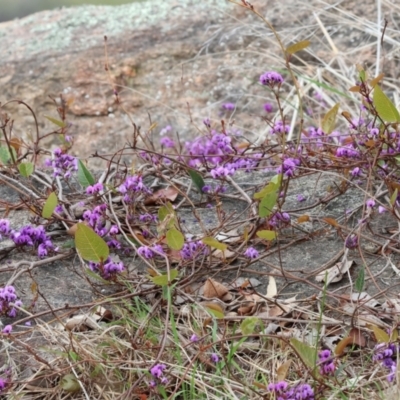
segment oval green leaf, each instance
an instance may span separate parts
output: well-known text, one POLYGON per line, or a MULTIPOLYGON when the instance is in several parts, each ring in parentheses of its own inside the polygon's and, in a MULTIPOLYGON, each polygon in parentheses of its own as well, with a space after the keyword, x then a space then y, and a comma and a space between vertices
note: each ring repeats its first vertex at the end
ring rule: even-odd
POLYGON ((171 249, 176 250, 181 250, 184 245, 184 237, 182 233, 177 229, 176 228, 172 228, 168 230, 166 234, 167 244, 171 249))
MULTIPOLYGON (((150 277, 151 281, 155 284, 159 286, 167 286, 169 283, 167 274, 162 274, 164 275, 153 276, 155 277, 150 277)), ((170 270, 170 280, 171 282, 177 278, 179 273, 178 270, 174 269, 170 270)))
POLYGON ((60 383, 60 387, 65 391, 71 393, 75 393, 81 390, 81 387, 79 383, 74 374, 67 374, 61 379, 60 383))
MULTIPOLYGON (((10 152, 7 147, 2 146, 1 148, 0 146, 0 160, 3 165, 6 165, 10 160, 11 162, 12 158, 10 152)), ((11 145, 10 149, 11 147, 12 154, 14 158, 15 161, 17 157, 15 149, 11 145)))
POLYGON ((383 92, 379 85, 376 85, 374 89, 373 98, 373 103, 378 114, 381 119, 386 122, 400 122, 400 115, 394 104, 391 101, 383 92))
POLYGON ((330 134, 334 130, 336 122, 337 115, 339 108, 339 103, 336 103, 326 114, 323 119, 321 125, 322 130, 327 134, 330 134))
POLYGON ((275 239, 277 235, 275 231, 269 230, 260 230, 262 231, 258 231, 257 234, 258 237, 267 240, 273 240, 275 239))
POLYGON ((259 205, 259 217, 264 218, 264 217, 268 217, 271 213, 273 209, 276 204, 278 197, 278 191, 277 191, 270 193, 264 197, 261 201, 259 205))
POLYGON ((278 184, 271 182, 258 192, 256 192, 253 196, 253 198, 257 200, 262 199, 267 195, 273 192, 276 192, 279 188, 279 184, 278 184))
POLYGON ((193 182, 198 189, 201 194, 202 192, 202 190, 205 185, 205 183, 201 175, 197 172, 191 169, 189 169, 188 172, 193 182))
POLYGON ((247 318, 243 320, 240 326, 240 328, 242 332, 243 335, 249 335, 253 334, 256 327, 260 322, 261 321, 260 318, 256 317, 247 317, 247 318))
POLYGON ((54 210, 58 204, 58 200, 56 195, 53 191, 48 197, 43 207, 42 213, 42 217, 46 219, 49 219, 52 215, 54 211, 54 210))
POLYGON ((212 248, 218 249, 222 251, 226 250, 228 246, 227 245, 227 244, 219 242, 219 241, 212 237, 206 237, 202 239, 202 242, 212 248))
POLYGON ((78 180, 81 185, 85 188, 86 188, 91 185, 95 184, 95 180, 90 172, 85 165, 81 160, 78 160, 78 180))
POLYGON ((310 369, 314 369, 316 365, 316 349, 312 347, 307 344, 302 342, 295 338, 291 338, 290 342, 292 346, 296 351, 306 366, 307 365, 310 369))
POLYGON ((32 163, 28 162, 23 162, 18 165, 18 168, 21 175, 22 176, 26 178, 27 178, 32 174, 34 170, 34 166, 32 163))
POLYGON ((109 248, 106 242, 96 233, 89 227, 82 223, 77 223, 77 230, 75 236, 75 242, 76 248, 79 252, 82 258, 88 261, 99 262, 106 260, 109 254, 109 248))

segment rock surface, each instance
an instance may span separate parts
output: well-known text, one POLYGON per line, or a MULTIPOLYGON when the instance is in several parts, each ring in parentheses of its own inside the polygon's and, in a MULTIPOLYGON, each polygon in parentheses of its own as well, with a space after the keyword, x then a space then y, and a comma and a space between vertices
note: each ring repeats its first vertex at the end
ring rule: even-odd
MULTIPOLYGON (((146 132, 154 121, 158 125, 152 132, 156 139, 163 126, 171 125, 175 134, 185 138, 197 134, 203 118, 208 117, 217 122, 224 116, 238 129, 255 138, 269 129, 261 119, 263 103, 271 99, 271 95, 257 85, 258 76, 265 70, 283 67, 281 52, 270 30, 252 13, 228 1, 212 0, 151 1, 116 7, 103 7, 89 6, 41 12, 22 19, 0 24, 0 64, 1 104, 16 98, 26 101, 36 111, 42 135, 55 128, 44 116, 58 117, 50 96, 58 98, 61 94, 70 103, 68 120, 73 124, 69 132, 75 137, 75 151, 79 157, 87 157, 96 151, 105 152, 115 151, 132 138, 132 126, 130 118, 146 132), (222 102, 234 102, 237 107, 233 115, 220 115, 220 109, 222 102), (107 46, 109 73, 105 71, 106 60, 103 37, 108 36, 107 46), (113 92, 114 87, 118 90, 122 105, 116 104, 113 92)), ((373 0, 361 4, 349 2, 341 9, 319 4, 300 4, 286 0, 276 5, 266 5, 261 1, 253 1, 254 6, 276 27, 285 45, 299 39, 312 38, 312 51, 295 60, 299 71, 305 67, 314 71, 320 62, 330 62, 339 55, 350 66, 371 57, 375 49, 373 33, 364 33, 369 20, 361 18, 354 23, 355 16, 374 12, 373 0), (316 10, 323 25, 338 48, 339 53, 335 54, 318 26, 312 12, 316 10), (362 47, 357 50, 352 47, 361 43, 362 47), (346 51, 352 46, 351 55, 346 51)), ((15 120, 14 133, 27 139, 34 128, 32 117, 23 106, 11 104, 4 107, 15 120)), ((349 79, 353 79, 354 69, 349 69, 349 79)))

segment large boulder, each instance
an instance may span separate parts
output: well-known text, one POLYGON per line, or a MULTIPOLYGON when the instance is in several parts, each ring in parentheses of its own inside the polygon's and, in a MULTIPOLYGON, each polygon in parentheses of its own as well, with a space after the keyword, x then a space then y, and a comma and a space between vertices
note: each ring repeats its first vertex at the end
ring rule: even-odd
MULTIPOLYGON (((261 118, 263 114, 262 103, 274 98, 257 84, 258 76, 266 70, 283 67, 283 58, 273 34, 261 20, 248 10, 229 1, 213 0, 151 1, 115 7, 86 6, 41 12, 22 19, 0 24, 0 100, 1 104, 16 98, 26 102, 36 111, 42 135, 55 128, 44 116, 58 117, 52 98, 62 95, 69 105, 68 119, 72 124, 70 132, 75 138, 74 152, 84 158, 95 152, 110 152, 120 149, 124 143, 131 140, 133 131, 131 120, 145 133, 155 121, 158 125, 151 132, 155 139, 163 127, 171 124, 174 133, 185 139, 191 134, 197 134, 203 118, 208 117, 217 121, 223 117, 238 129, 255 138, 269 129, 261 118), (221 104, 225 102, 234 102, 237 108, 234 114, 221 114, 221 104), (115 104, 114 88, 119 92, 121 105, 115 104), (106 58, 104 35, 108 40, 106 58)), ((307 68, 313 75, 320 61, 330 62, 337 57, 346 60, 345 48, 351 38, 357 42, 364 34, 363 27, 355 24, 346 26, 346 16, 340 20, 341 10, 326 6, 319 15, 322 25, 318 25, 308 6, 287 0, 267 7, 263 1, 254 1, 253 5, 276 27, 285 44, 314 35, 310 51, 293 60, 298 71, 307 68), (320 28, 323 24, 339 48, 339 53, 335 53, 320 28)), ((4 108, 15 119, 14 133, 26 139, 35 130, 32 117, 25 107, 12 103, 4 108)), ((365 49, 351 54, 350 64, 369 56, 365 49)), ((362 6, 351 4, 347 7, 356 14, 362 6)), ((353 15, 348 14, 348 23, 353 15)))

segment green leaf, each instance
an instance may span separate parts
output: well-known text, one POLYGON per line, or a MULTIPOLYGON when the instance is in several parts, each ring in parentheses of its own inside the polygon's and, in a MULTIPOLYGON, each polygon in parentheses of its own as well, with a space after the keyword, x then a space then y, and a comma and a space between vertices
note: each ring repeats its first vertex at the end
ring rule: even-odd
POLYGON ((365 268, 366 267, 362 266, 355 282, 355 288, 356 292, 360 293, 363 291, 365 280, 365 268))
POLYGON ((167 203, 159 208, 158 213, 158 218, 160 222, 164 221, 164 220, 169 214, 175 215, 175 211, 171 203, 169 202, 167 202, 167 203))
POLYGON ((193 182, 198 189, 201 194, 202 192, 202 190, 205 185, 205 183, 201 175, 197 172, 191 169, 189 169, 188 172, 193 182))
POLYGON ((271 230, 261 230, 256 233, 258 237, 259 237, 266 240, 272 240, 276 238, 276 232, 271 230))
POLYGON ((67 127, 67 123, 56 119, 49 116, 45 116, 46 120, 47 119, 54 124, 60 127, 60 128, 64 128, 67 127))
POLYGON ((106 242, 96 233, 89 227, 82 223, 77 223, 77 230, 75 236, 75 240, 76 248, 79 252, 82 258, 88 261, 99 262, 106 260, 109 254, 109 248, 106 242))
POLYGON ((218 309, 213 307, 208 306, 204 306, 205 309, 213 316, 218 319, 220 319, 224 318, 224 313, 218 309))
POLYGON ((177 229, 176 228, 172 228, 168 230, 166 234, 167 244, 171 249, 176 250, 181 250, 184 245, 184 237, 182 233, 177 229))
MULTIPOLYGON (((155 284, 164 287, 162 286, 167 286, 169 283, 167 274, 162 274, 164 275, 153 276, 155 277, 150 277, 151 281, 155 284)), ((179 273, 178 270, 174 269, 173 269, 171 270, 170 271, 170 282, 171 282, 175 279, 176 279, 179 273)))
POLYGON ((306 48, 310 45, 310 41, 308 40, 304 40, 300 41, 287 47, 285 51, 289 54, 293 54, 300 51, 305 49, 306 48))
POLYGON ((374 89, 373 98, 373 103, 378 114, 381 119, 386 122, 400 122, 400 115, 394 104, 391 101, 383 92, 379 85, 376 85, 374 89))
POLYGON ((226 250, 228 246, 227 245, 227 244, 219 242, 219 241, 212 237, 206 237, 202 239, 202 242, 212 248, 218 249, 222 251, 226 250))
POLYGON ((276 184, 272 182, 271 182, 258 192, 256 192, 253 196, 253 198, 257 200, 262 199, 267 195, 273 192, 275 192, 279 189, 279 185, 276 184))
POLYGON ((396 188, 393 193, 391 197, 390 198, 390 205, 393 206, 394 206, 395 203, 397 199, 398 193, 398 189, 396 188))
POLYGON ((242 330, 243 335, 252 335, 256 327, 260 322, 260 318, 256 317, 247 317, 247 318, 243 320, 240 326, 241 332, 242 330))
POLYGON ((276 204, 278 197, 278 191, 277 191, 270 193, 264 197, 261 201, 259 205, 259 217, 264 218, 264 217, 268 217, 271 213, 273 209, 276 204))
POLYGON ((295 338, 290 339, 291 344, 298 354, 302 360, 309 368, 313 370, 315 368, 316 364, 316 352, 315 348, 312 347, 307 344, 302 342, 295 338))
POLYGON ((48 197, 43 207, 42 213, 42 217, 46 219, 49 219, 52 215, 54 211, 54 210, 58 204, 58 201, 57 196, 53 191, 48 197))
POLYGON ((34 166, 32 163, 28 162, 23 162, 18 165, 18 168, 21 175, 22 176, 26 178, 27 178, 32 174, 34 170, 34 166))
POLYGON ((326 114, 323 119, 321 125, 322 130, 327 134, 330 134, 334 130, 336 122, 337 115, 339 108, 339 103, 336 103, 326 114))
POLYGON ((272 177, 271 182, 279 186, 280 186, 280 185, 282 181, 282 175, 283 177, 282 173, 280 174, 278 174, 272 177))
POLYGON ((72 374, 67 374, 63 376, 60 382, 60 387, 65 391, 71 393, 75 393, 81 390, 81 387, 79 383, 74 374, 70 373, 72 374))
MULTIPOLYGON (((2 146, 1 148, 0 146, 0 160, 3 165, 5 165, 9 163, 12 159, 10 152, 7 147, 2 146)), ((10 147, 14 157, 14 160, 18 159, 17 158, 16 152, 14 148, 15 147, 10 147)))
POLYGON ((81 160, 78 160, 78 180, 81 185, 85 188, 86 188, 91 185, 95 185, 95 180, 90 172, 85 165, 81 160))

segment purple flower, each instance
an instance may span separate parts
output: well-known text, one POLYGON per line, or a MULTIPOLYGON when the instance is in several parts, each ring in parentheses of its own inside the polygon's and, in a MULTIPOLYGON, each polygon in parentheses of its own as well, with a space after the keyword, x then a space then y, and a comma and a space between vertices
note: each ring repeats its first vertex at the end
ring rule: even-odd
POLYGON ((147 246, 140 246, 137 251, 139 255, 147 259, 150 259, 154 257, 154 254, 151 249, 147 246))
POLYGON ((387 210, 386 208, 382 206, 378 206, 378 213, 381 213, 379 214, 386 212, 387 210))
POLYGON ((265 111, 269 113, 273 111, 273 107, 271 103, 265 103, 263 107, 265 111))
POLYGON ((259 252, 255 249, 252 247, 248 247, 246 251, 244 252, 244 256, 251 259, 254 259, 259 257, 259 252))
POLYGON ((150 371, 151 375, 156 378, 160 378, 163 374, 163 372, 166 368, 166 365, 162 364, 157 364, 151 368, 150 371))
POLYGON ((298 202, 302 202, 306 200, 306 197, 304 195, 300 194, 298 195, 297 196, 297 200, 298 202))
POLYGON ((203 121, 203 123, 207 128, 211 128, 211 122, 209 118, 205 118, 203 121))
POLYGON ((358 245, 358 236, 356 235, 350 235, 346 238, 345 242, 345 246, 350 249, 353 249, 357 247, 358 245))
POLYGON ((229 111, 233 111, 235 109, 235 105, 236 104, 232 103, 226 102, 228 103, 223 103, 222 105, 222 109, 229 111))
POLYGON ((172 129, 173 128, 169 125, 167 125, 167 126, 163 128, 160 132, 160 136, 162 136, 171 131, 172 129))
POLYGON ((198 342, 199 340, 198 336, 195 334, 194 334, 190 337, 190 341, 193 342, 198 342))
POLYGON ((279 120, 275 122, 273 128, 271 128, 271 134, 282 133, 288 133, 290 128, 291 127, 287 124, 285 124, 281 121, 279 120))
POLYGON ((283 77, 278 73, 274 71, 269 71, 267 72, 266 72, 260 76, 259 80, 262 85, 270 86, 272 88, 276 85, 281 85, 283 82, 283 77))
POLYGON ((92 186, 88 186, 86 189, 86 194, 90 195, 100 193, 103 189, 103 184, 99 182, 92 186))
POLYGON ((12 325, 7 325, 3 328, 2 333, 6 335, 7 335, 11 333, 12 331, 12 327, 13 329, 12 325))
POLYGON ((329 375, 333 374, 335 370, 335 366, 334 361, 332 357, 331 352, 330 350, 323 350, 318 353, 319 362, 319 368, 321 375, 329 375))
POLYGON ((163 147, 168 148, 173 148, 175 145, 174 141, 171 138, 167 137, 162 137, 164 138, 160 139, 160 143, 163 147))
POLYGON ((362 171, 359 167, 355 167, 350 173, 353 177, 358 177, 360 176, 362 171))
POLYGON ((212 353, 210 357, 211 361, 214 363, 218 363, 220 359, 219 360, 219 356, 215 353, 212 353))
POLYGON ((369 208, 373 208, 375 205, 375 200, 373 199, 368 199, 366 202, 366 206, 369 208))
POLYGON ((8 381, 2 378, 0 378, 0 394, 7 388, 8 382, 8 381))

